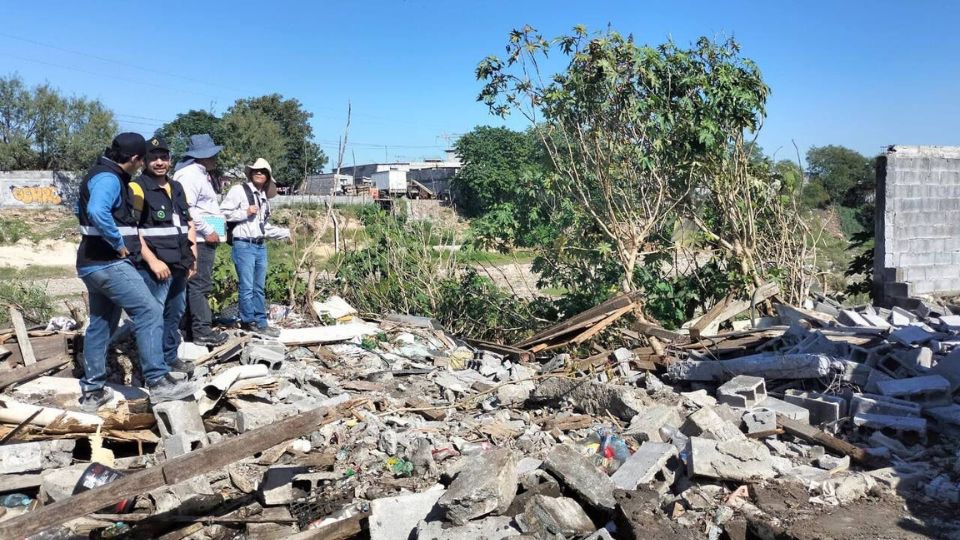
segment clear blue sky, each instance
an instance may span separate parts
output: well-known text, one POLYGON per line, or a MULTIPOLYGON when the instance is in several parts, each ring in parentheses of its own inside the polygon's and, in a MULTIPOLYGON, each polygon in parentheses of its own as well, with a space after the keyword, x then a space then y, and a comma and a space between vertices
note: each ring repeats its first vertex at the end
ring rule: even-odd
MULTIPOLYGON (((312 114, 316 140, 332 156, 343 125, 348 99, 353 105, 352 145, 345 161, 363 162, 440 156, 448 139, 481 124, 501 124, 474 100, 481 86, 474 78, 475 64, 488 54, 501 54, 510 30, 528 23, 553 37, 580 23, 599 30, 608 24, 642 42, 657 44, 669 37, 686 45, 701 35, 738 38, 745 55, 757 61, 772 92, 760 143, 779 158, 795 158, 791 140, 804 152, 809 147, 836 143, 873 155, 889 144, 960 145, 960 2, 838 2, 834 1, 678 2, 473 1, 315 2, 262 1, 194 2, 44 1, 6 1, 0 8, 0 74, 19 73, 28 84, 48 82, 67 93, 98 98, 117 113, 122 128, 147 134, 180 112, 204 107, 220 114, 236 99, 276 92, 299 99, 312 114)), ((524 127, 517 118, 507 125, 524 127)))

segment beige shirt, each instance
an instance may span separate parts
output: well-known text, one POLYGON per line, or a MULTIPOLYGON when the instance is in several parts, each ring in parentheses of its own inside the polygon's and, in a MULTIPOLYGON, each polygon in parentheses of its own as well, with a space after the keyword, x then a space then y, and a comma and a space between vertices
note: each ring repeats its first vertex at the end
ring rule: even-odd
POLYGON ((254 204, 258 210, 255 215, 248 214, 247 210, 249 206, 247 197, 242 184, 231 187, 220 206, 220 210, 229 223, 239 222, 233 230, 233 238, 247 238, 256 239, 260 238, 279 239, 285 239, 290 237, 289 229, 272 225, 268 222, 269 202, 264 192, 256 188, 253 183, 247 182, 254 196, 254 204))

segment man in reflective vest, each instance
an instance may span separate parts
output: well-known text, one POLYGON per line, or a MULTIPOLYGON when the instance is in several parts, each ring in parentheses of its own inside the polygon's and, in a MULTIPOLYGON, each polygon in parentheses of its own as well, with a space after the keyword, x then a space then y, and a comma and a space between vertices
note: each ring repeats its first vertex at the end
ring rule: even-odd
POLYGON ((129 314, 133 323, 143 378, 154 403, 183 398, 193 393, 192 385, 172 378, 163 357, 161 343, 163 310, 133 266, 140 258, 140 239, 137 225, 139 218, 133 207, 128 182, 142 165, 146 147, 143 137, 134 133, 120 133, 81 181, 77 211, 81 235, 77 256, 77 274, 87 287, 89 303, 89 322, 84 338, 83 362, 84 374, 80 381, 82 394, 79 402, 84 411, 94 412, 112 399, 112 391, 106 387, 106 355, 110 338, 118 324, 122 309, 129 314))
POLYGON ((163 335, 162 344, 164 361, 172 371, 193 372, 192 364, 178 360, 177 353, 181 339, 179 325, 186 308, 186 293, 187 281, 196 271, 196 244, 195 229, 189 213, 189 208, 182 186, 167 176, 171 166, 169 146, 161 137, 153 137, 147 141, 143 173, 130 184, 134 207, 140 213, 139 230, 141 241, 141 261, 136 264, 139 273, 154 296, 163 307, 163 335))

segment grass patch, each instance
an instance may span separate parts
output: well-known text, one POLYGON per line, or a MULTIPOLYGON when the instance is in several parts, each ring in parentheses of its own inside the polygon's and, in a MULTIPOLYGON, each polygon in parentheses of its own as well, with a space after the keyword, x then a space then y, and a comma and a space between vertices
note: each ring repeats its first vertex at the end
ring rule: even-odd
MULTIPOLYGON (((44 287, 31 285, 20 282, 0 281, 0 306, 4 307, 11 305, 20 310, 26 320, 32 323, 39 323, 46 322, 53 313, 53 300, 47 293, 44 287)), ((8 309, 0 309, 0 325, 5 325, 9 323, 8 309)))
POLYGON ((75 267, 37 265, 24 268, 19 268, 8 266, 0 266, 0 280, 23 280, 52 279, 73 277, 77 276, 75 267))
POLYGON ((0 217, 0 245, 12 245, 24 239, 36 244, 44 240, 56 240, 78 236, 78 221, 76 217, 70 214, 59 212, 52 216, 45 214, 26 214, 8 217, 0 217))
POLYGON ((497 266, 505 266, 513 264, 531 264, 536 256, 535 252, 526 250, 518 250, 508 253, 502 253, 494 251, 476 251, 472 250, 463 252, 463 259, 467 262, 497 266))

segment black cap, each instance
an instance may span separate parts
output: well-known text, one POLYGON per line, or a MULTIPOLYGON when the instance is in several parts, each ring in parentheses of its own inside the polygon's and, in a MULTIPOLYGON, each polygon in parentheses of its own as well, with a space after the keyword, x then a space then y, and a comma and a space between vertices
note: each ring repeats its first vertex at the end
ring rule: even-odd
POLYGON ((146 141, 146 148, 148 152, 156 150, 160 150, 169 152, 170 150, 169 146, 164 138, 158 136, 154 136, 146 141))
POLYGON ((139 133, 126 132, 118 135, 112 140, 111 148, 121 154, 130 155, 144 156, 146 152, 146 143, 143 137, 139 133))

